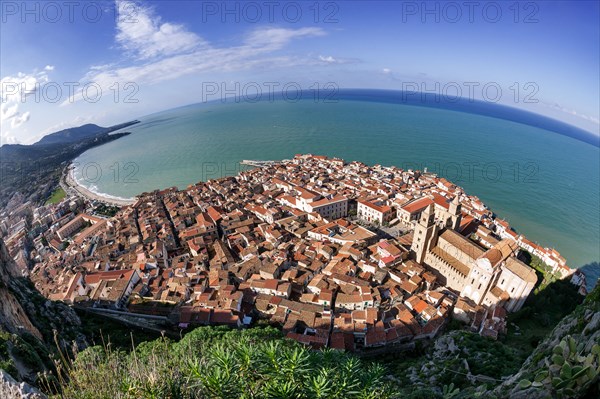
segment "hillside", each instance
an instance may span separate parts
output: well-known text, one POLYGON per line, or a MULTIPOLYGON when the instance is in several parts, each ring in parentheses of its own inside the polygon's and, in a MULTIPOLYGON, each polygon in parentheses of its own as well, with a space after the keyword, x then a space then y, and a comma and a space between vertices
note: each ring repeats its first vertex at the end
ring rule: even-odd
POLYGON ((42 297, 31 285, 30 281, 19 276, 17 267, 9 255, 2 239, 0 239, 0 368, 9 373, 13 378, 31 383, 37 383, 37 371, 52 370, 53 365, 49 356, 55 349, 57 345, 65 349, 70 347, 74 341, 83 347, 86 339, 80 333, 80 320, 73 310, 64 304, 51 302, 42 297))
POLYGON ((97 134, 104 133, 107 128, 92 124, 86 124, 81 126, 62 130, 45 136, 40 140, 32 145, 36 146, 52 144, 67 143, 74 142, 97 134))
POLYGON ((65 144, 72 143, 102 134, 108 133, 139 123, 139 121, 132 121, 108 127, 103 127, 93 124, 87 124, 77 127, 69 128, 45 136, 32 146, 39 146, 55 144, 65 144))
POLYGON ((62 386, 62 395, 71 399, 118 398, 168 398, 172 399, 217 398, 229 399, 250 398, 345 398, 384 399, 393 397, 394 389, 392 383, 386 380, 386 369, 378 363, 368 363, 351 354, 333 350, 313 351, 292 340, 284 339, 280 331, 271 327, 242 330, 231 330, 225 327, 200 327, 189 333, 180 341, 176 343, 165 338, 142 344, 129 354, 98 346, 90 348, 79 354, 75 362, 62 369, 63 374, 58 380, 70 381, 62 386))
POLYGON ((497 397, 508 397, 518 399, 557 397, 562 398, 600 398, 600 283, 595 288, 586 298, 583 304, 559 323, 553 330, 537 347, 525 362, 519 371, 496 388, 490 394, 497 397))
POLYGON ((63 394, 70 398, 215 398, 398 398, 406 399, 487 398, 596 398, 598 394, 600 363, 600 285, 583 302, 558 324, 524 363, 517 348, 465 331, 453 331, 438 338, 425 354, 413 360, 408 356, 391 355, 371 361, 365 360, 355 355, 332 350, 310 351, 294 341, 283 338, 279 331, 269 327, 244 330, 230 330, 224 327, 199 327, 177 343, 164 338, 139 345, 130 354, 114 350, 109 346, 97 346, 80 353, 74 363, 66 365, 62 370, 63 394))
POLYGON ((27 200, 37 203, 42 203, 49 197, 58 183, 62 170, 67 162, 72 160, 90 148, 115 140, 130 133, 126 132, 109 134, 112 132, 139 122, 133 121, 105 128, 94 125, 85 125, 78 128, 68 129, 46 136, 36 144, 30 145, 4 145, 0 147, 0 158, 2 162, 0 166, 0 208, 6 205, 12 196, 18 193, 24 195, 27 200))

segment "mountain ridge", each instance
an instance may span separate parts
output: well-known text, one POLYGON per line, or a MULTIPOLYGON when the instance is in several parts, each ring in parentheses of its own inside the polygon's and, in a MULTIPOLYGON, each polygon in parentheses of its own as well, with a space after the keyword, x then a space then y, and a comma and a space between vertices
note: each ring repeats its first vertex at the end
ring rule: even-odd
POLYGON ((0 176, 1 180, 0 191, 0 208, 8 203, 11 197, 18 193, 23 194, 26 200, 41 203, 47 199, 58 185, 59 177, 67 162, 72 160, 88 149, 130 134, 129 132, 115 132, 140 122, 138 120, 134 120, 105 128, 91 124, 59 131, 46 136, 36 143, 31 145, 13 144, 8 144, 0 146, 0 176))
POLYGON ((40 145, 64 143, 77 141, 81 139, 105 132, 107 128, 92 124, 85 124, 80 126, 61 130, 44 136, 38 141, 31 145, 40 145))
POLYGON ((133 120, 131 121, 107 127, 103 127, 95 124, 86 124, 76 127, 68 128, 44 136, 37 142, 31 145, 34 146, 57 144, 65 144, 72 143, 95 136, 116 131, 138 123, 138 120, 133 120))

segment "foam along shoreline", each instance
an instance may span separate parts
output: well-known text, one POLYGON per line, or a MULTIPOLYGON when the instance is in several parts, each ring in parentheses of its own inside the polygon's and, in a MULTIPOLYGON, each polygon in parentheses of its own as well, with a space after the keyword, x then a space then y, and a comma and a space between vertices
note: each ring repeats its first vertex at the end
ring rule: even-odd
POLYGON ((127 199, 123 198, 118 198, 93 192, 80 184, 77 181, 74 177, 74 166, 69 163, 64 174, 64 182, 66 187, 64 187, 68 193, 73 193, 91 201, 97 201, 116 206, 127 206, 135 203, 136 199, 134 198, 127 199))

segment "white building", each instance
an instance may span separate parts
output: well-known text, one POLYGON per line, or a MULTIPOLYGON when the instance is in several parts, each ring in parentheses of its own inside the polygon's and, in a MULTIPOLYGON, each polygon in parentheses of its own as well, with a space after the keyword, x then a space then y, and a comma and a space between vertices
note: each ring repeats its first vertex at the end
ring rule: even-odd
POLYGON ((380 201, 376 202, 373 202, 365 200, 358 200, 357 217, 362 220, 366 221, 370 223, 377 223, 381 225, 390 221, 394 218, 394 214, 392 209, 390 206, 386 205, 380 201))
POLYGON ((337 219, 342 218, 347 216, 348 210, 348 199, 342 196, 337 196, 328 200, 327 198, 307 203, 305 207, 304 211, 309 212, 315 212, 319 214, 324 218, 329 219, 337 219))

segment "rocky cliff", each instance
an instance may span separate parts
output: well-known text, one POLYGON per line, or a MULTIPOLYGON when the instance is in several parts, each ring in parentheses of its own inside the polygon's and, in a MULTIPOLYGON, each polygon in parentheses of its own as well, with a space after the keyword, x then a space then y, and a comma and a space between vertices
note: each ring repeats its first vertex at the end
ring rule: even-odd
MULTIPOLYGON (((541 293, 527 305, 530 311, 523 313, 533 319, 532 312, 563 314, 553 322, 532 351, 523 344, 536 334, 528 335, 524 340, 518 341, 516 333, 495 341, 464 330, 449 331, 435 340, 422 356, 395 361, 392 357, 387 363, 394 372, 393 378, 398 382, 399 397, 411 399, 452 398, 456 399, 477 398, 499 399, 581 398, 600 398, 600 288, 600 284, 582 301, 576 301, 580 305, 564 306, 569 312, 558 312, 556 301, 546 301, 548 295, 559 297, 572 287, 568 282, 541 293)), ((526 324, 535 328, 535 322, 526 324)), ((574 300, 568 295, 562 295, 567 299, 574 300)))
POLYGON ((80 330, 81 323, 75 312, 65 304, 52 302, 43 297, 33 286, 30 281, 20 276, 18 268, 10 256, 2 239, 0 239, 0 368, 5 370, 17 380, 35 383, 38 372, 51 369, 53 365, 49 357, 50 353, 56 350, 57 343, 64 349, 69 349, 75 341, 79 347, 85 346, 85 339, 80 330))
POLYGON ((554 329, 538 346, 525 362, 517 373, 490 392, 488 396, 495 397, 522 399, 537 398, 600 398, 600 283, 595 288, 575 311, 563 319, 554 329))
POLYGON ((8 374, 2 370, 0 370, 0 398, 5 399, 47 399, 47 397, 36 389, 32 387, 28 384, 23 382, 20 383, 16 381, 8 374))
POLYGON ((42 335, 38 329, 33 325, 26 312, 21 305, 14 292, 13 281, 19 277, 18 268, 10 256, 2 239, 0 239, 0 324, 5 330, 11 333, 18 333, 27 331, 38 338, 42 340, 42 335))

